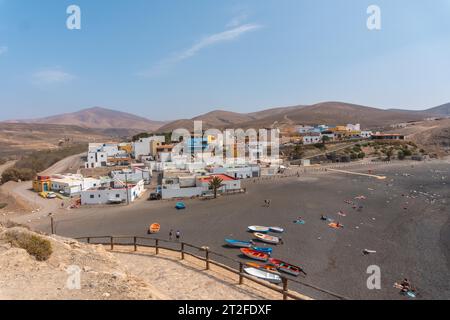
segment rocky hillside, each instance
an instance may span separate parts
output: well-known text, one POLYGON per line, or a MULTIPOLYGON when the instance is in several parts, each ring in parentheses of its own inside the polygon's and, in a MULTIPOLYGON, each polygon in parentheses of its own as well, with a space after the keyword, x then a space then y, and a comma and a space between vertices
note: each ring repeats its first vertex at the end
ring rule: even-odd
POLYGON ((165 298, 162 294, 139 278, 128 273, 112 254, 108 253, 102 246, 94 246, 82 244, 73 240, 55 236, 51 237, 34 233, 22 227, 7 228, 0 225, 0 278, 0 300, 9 299, 23 299, 27 300, 44 299, 140 299, 158 299, 165 298), (76 283, 71 280, 79 267, 81 289, 71 288, 67 284, 76 283), (50 257, 45 259, 48 253, 50 257))

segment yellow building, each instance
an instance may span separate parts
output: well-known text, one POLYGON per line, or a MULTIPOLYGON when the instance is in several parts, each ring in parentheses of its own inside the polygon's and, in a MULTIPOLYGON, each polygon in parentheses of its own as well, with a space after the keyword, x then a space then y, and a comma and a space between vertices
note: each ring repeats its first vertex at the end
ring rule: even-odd
POLYGON ((127 143, 123 143, 118 145, 118 149, 121 150, 125 151, 127 154, 131 154, 132 152, 132 144, 127 143))
POLYGON ((32 183, 33 185, 33 190, 36 192, 47 192, 51 190, 51 181, 49 176, 36 176, 32 183))

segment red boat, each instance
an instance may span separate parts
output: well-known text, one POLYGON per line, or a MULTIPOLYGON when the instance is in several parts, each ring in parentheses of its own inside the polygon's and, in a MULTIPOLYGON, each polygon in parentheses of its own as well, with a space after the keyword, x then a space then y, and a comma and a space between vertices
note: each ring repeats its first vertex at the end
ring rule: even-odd
POLYGON ((270 257, 269 262, 269 263, 275 266, 279 271, 287 273, 294 276, 298 276, 300 273, 304 273, 306 276, 306 274, 301 267, 296 266, 277 259, 271 258, 270 257))
POLYGON ((246 248, 241 248, 240 251, 246 256, 252 259, 253 259, 266 262, 269 258, 269 255, 265 253, 260 252, 252 249, 246 248))

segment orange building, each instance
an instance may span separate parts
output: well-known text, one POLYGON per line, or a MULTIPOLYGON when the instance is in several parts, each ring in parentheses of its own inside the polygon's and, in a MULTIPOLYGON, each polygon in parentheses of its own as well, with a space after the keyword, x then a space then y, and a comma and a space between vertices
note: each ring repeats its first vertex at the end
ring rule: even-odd
POLYGON ((34 180, 33 181, 33 190, 36 192, 47 192, 51 190, 51 178, 48 176, 36 176, 34 180))

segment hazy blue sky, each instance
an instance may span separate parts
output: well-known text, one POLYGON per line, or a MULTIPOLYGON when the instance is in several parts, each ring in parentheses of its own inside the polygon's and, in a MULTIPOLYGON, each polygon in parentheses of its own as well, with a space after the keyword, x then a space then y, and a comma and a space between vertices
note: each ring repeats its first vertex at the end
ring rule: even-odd
POLYGON ((0 0, 0 120, 43 116, 95 106, 108 107, 162 120, 194 116, 215 109, 248 112, 270 107, 313 103, 331 100, 337 100, 385 108, 407 108, 422 109, 450 102, 450 0, 339 0, 240 0, 69 0, 0 0), (366 28, 367 6, 375 4, 381 8, 382 30, 370 31, 366 28), (67 30, 66 25, 66 9, 71 3, 81 7, 81 30, 67 30))

